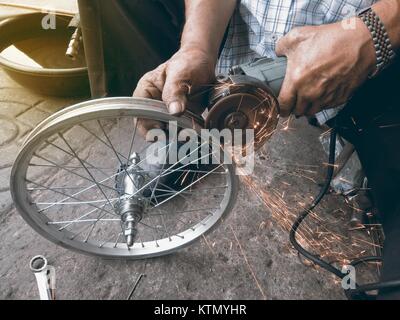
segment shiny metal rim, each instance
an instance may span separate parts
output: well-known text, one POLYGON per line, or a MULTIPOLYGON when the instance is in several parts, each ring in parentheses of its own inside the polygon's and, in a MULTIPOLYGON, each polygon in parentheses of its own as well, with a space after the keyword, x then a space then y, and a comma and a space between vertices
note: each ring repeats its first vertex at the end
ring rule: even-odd
MULTIPOLYGON (((220 221, 221 217, 232 209, 237 189, 237 179, 233 167, 229 165, 221 165, 219 172, 224 173, 225 184, 224 192, 220 195, 218 207, 208 208, 196 208, 198 213, 202 209, 209 214, 204 218, 175 235, 166 236, 166 232, 158 239, 136 242, 132 247, 128 248, 121 238, 121 234, 113 234, 113 239, 107 239, 103 241, 88 239, 80 239, 72 232, 65 228, 60 231, 60 224, 56 224, 40 211, 36 202, 32 200, 33 184, 45 191, 54 192, 54 190, 44 190, 49 187, 27 179, 28 169, 32 167, 32 160, 36 155, 37 150, 43 146, 44 141, 63 131, 89 121, 113 121, 117 119, 126 119, 131 118, 150 119, 167 122, 175 119, 181 128, 194 128, 198 133, 201 128, 194 119, 186 117, 176 118, 172 117, 166 112, 163 104, 151 100, 127 98, 123 99, 116 99, 103 99, 74 106, 62 111, 43 122, 28 138, 14 165, 11 180, 11 191, 16 207, 26 221, 38 232, 46 238, 65 247, 85 253, 110 258, 130 258, 134 259, 159 256, 171 253, 185 247, 210 230, 220 221)), ((177 197, 183 195, 176 192, 171 198, 170 202, 176 201, 177 197)), ((97 218, 87 221, 96 225, 97 218)), ((115 217, 104 220, 117 222, 115 217)), ((71 199, 71 193, 65 194, 71 199)), ((194 181, 194 185, 201 183, 194 181)), ((213 193, 212 189, 207 194, 213 193)))
MULTIPOLYGON (((33 137, 39 132, 45 128, 55 120, 59 119, 60 117, 75 111, 80 111, 87 107, 92 107, 95 102, 97 107, 102 107, 106 108, 110 105, 118 105, 122 106, 129 105, 134 105, 139 104, 147 108, 157 108, 157 110, 163 110, 166 108, 164 102, 157 101, 150 99, 141 98, 123 97, 119 97, 117 98, 107 98, 97 99, 94 101, 87 101, 80 103, 74 105, 63 109, 56 113, 50 116, 45 119, 34 128, 27 136, 23 144, 24 145, 33 137)), ((200 117, 196 115, 190 113, 190 117, 193 118, 197 125, 204 127, 204 120, 200 117)))

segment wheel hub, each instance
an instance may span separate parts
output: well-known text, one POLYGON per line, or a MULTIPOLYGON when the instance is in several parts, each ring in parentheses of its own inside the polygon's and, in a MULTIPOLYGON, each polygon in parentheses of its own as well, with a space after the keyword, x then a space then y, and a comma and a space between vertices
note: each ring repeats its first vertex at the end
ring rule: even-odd
POLYGON ((121 225, 126 242, 129 247, 133 246, 138 232, 137 227, 138 223, 142 220, 145 206, 145 201, 142 195, 141 189, 144 185, 144 176, 140 173, 141 169, 138 165, 140 161, 140 156, 135 152, 130 159, 131 165, 126 169, 120 168, 121 175, 117 181, 117 188, 120 192, 120 199, 115 207, 116 212, 121 216, 121 225))

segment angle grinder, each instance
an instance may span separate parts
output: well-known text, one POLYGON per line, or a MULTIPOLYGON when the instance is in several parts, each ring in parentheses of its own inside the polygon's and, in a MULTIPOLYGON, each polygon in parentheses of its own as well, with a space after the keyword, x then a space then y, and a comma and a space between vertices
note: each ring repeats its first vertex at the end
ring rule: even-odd
POLYGON ((277 99, 286 73, 287 59, 284 57, 275 59, 267 58, 262 58, 254 60, 248 63, 236 66, 231 68, 228 74, 224 74, 217 76, 217 83, 209 98, 209 103, 208 112, 205 118, 205 125, 207 129, 217 129, 221 131, 227 128, 233 131, 239 129, 243 131, 243 139, 247 129, 254 130, 254 150, 257 150, 264 145, 274 132, 278 124, 279 118, 279 105, 277 99))

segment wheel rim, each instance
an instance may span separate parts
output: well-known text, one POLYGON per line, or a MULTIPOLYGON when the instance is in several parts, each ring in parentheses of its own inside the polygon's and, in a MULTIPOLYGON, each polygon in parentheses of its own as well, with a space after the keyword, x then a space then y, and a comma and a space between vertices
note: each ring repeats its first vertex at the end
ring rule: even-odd
POLYGON ((167 197, 161 201, 153 193, 146 207, 146 211, 138 226, 138 237, 133 246, 128 247, 121 228, 121 218, 115 210, 115 203, 122 200, 115 187, 115 178, 120 179, 123 173, 118 171, 118 165, 128 162, 132 150, 136 152, 147 144, 137 133, 137 119, 150 119, 164 122, 175 120, 180 128, 194 128, 198 133, 201 128, 193 119, 187 117, 175 118, 166 113, 163 104, 148 100, 128 98, 130 99, 104 99, 69 108, 44 121, 28 138, 13 167, 11 182, 11 190, 16 207, 23 217, 35 230, 48 239, 67 248, 110 258, 141 258, 159 256, 173 252, 188 245, 210 230, 220 221, 221 217, 231 210, 237 190, 237 181, 233 167, 229 165, 219 165, 207 172, 191 170, 194 178, 185 190, 166 190, 167 186, 158 185, 161 176, 178 173, 179 166, 172 169, 163 169, 153 177, 150 169, 146 169, 147 181, 154 191, 163 188, 167 197), (199 205, 203 201, 202 197, 210 197, 205 204, 199 205))

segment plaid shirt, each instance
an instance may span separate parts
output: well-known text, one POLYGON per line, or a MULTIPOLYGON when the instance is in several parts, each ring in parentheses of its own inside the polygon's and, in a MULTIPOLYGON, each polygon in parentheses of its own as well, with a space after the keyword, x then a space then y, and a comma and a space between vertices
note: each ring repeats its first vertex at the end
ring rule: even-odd
MULTIPOLYGON (((281 37, 295 27, 307 25, 318 25, 336 22, 355 15, 357 11, 371 5, 378 0, 313 0, 309 1, 303 0, 241 0, 237 8, 231 21, 224 47, 221 54, 217 68, 217 72, 222 73, 226 73, 231 66, 241 64, 259 57, 276 57, 275 50, 276 44, 281 37)), ((325 115, 326 118, 331 118, 333 115, 325 115)), ((334 110, 327 110, 327 113, 334 112, 334 110)), ((320 119, 321 123, 327 119, 320 119)))
POLYGON ((354 15, 359 10, 375 3, 378 0, 313 0, 309 1, 301 0, 241 0, 237 8, 231 21, 225 45, 220 57, 218 65, 218 72, 227 72, 231 66, 244 63, 258 57, 275 57, 275 49, 277 41, 294 27, 309 25, 318 25, 332 23, 354 15))

